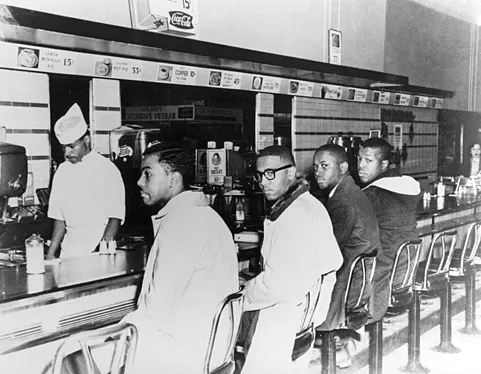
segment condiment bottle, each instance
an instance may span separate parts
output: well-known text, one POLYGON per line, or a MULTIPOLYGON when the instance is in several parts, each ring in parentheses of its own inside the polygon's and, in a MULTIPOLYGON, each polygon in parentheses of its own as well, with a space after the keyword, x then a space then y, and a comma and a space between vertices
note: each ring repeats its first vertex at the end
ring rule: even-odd
POLYGON ((244 206, 243 199, 239 197, 237 200, 236 207, 236 212, 235 210, 236 217, 236 221, 238 221, 240 223, 244 221, 245 219, 245 210, 244 206))
POLYGON ((25 240, 26 254, 26 269, 27 273, 32 274, 39 274, 45 272, 44 257, 44 241, 38 234, 34 234, 25 240))

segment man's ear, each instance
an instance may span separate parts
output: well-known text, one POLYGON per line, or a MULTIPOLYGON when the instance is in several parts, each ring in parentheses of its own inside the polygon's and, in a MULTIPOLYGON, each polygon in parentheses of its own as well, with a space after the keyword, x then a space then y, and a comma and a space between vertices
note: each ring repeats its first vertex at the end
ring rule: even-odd
POLYGON ((86 136, 85 134, 83 141, 84 139, 85 144, 89 147, 91 146, 91 137, 88 133, 86 136))
POLYGON ((340 169, 342 174, 346 174, 349 168, 349 166, 347 162, 342 162, 340 165, 340 169))
POLYGON ((289 168, 288 169, 288 176, 289 180, 297 179, 296 178, 296 168, 297 167, 293 166, 289 168))
POLYGON ((382 171, 386 171, 388 169, 389 165, 389 161, 387 160, 383 160, 381 163, 381 167, 382 171))
POLYGON ((182 175, 177 171, 175 171, 170 173, 170 183, 169 187, 172 188, 179 185, 183 183, 182 179, 182 175))

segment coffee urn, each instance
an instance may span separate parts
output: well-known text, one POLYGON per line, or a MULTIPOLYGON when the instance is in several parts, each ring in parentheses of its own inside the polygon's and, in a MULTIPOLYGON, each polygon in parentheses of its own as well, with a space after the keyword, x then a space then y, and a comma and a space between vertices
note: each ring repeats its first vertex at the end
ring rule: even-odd
POLYGON ((20 196, 25 192, 27 184, 27 161, 25 148, 21 146, 8 143, 0 142, 0 222, 2 223, 8 220, 6 217, 6 213, 8 204, 8 199, 11 197, 16 197, 20 196))

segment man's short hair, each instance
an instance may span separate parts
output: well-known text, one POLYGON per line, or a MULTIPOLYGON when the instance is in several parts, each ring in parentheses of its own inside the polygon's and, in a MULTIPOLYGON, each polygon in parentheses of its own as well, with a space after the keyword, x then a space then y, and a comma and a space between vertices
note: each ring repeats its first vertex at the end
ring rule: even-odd
POLYGON ((315 151, 315 155, 322 152, 326 152, 330 154, 337 160, 338 164, 340 164, 344 162, 348 163, 348 156, 344 148, 337 144, 326 144, 320 147, 315 151))
POLYGON ((194 183, 195 175, 195 160, 193 152, 190 150, 180 148, 172 144, 158 142, 146 148, 143 154, 144 157, 153 154, 157 156, 160 163, 164 165, 168 171, 173 172, 175 171, 180 173, 182 177, 184 190, 190 189, 190 185, 194 183))
POLYGON ((288 164, 295 166, 295 161, 292 153, 290 149, 284 146, 275 145, 264 148, 260 151, 257 157, 257 159, 268 156, 276 156, 280 157, 281 160, 286 162, 288 164))
POLYGON ((381 161, 387 160, 387 161, 391 162, 392 156, 392 151, 393 147, 384 139, 382 138, 376 137, 374 138, 370 138, 366 140, 362 143, 362 147, 367 148, 373 148, 377 150, 379 155, 380 155, 381 161))

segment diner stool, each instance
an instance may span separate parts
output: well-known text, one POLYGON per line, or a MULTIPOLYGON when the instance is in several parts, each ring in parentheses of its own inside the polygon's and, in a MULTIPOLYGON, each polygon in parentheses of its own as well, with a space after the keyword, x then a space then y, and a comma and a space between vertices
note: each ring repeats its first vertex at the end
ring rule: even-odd
MULTIPOLYGON (((336 348, 335 337, 338 333, 338 330, 358 330, 366 324, 370 316, 368 306, 369 302, 363 299, 364 292, 367 286, 372 283, 375 267, 375 259, 377 251, 367 254, 362 254, 356 257, 351 265, 344 299, 345 319, 338 329, 329 331, 316 330, 322 341, 320 346, 321 352, 321 356, 322 374, 336 374, 336 348), (358 294, 354 295, 357 301, 354 307, 350 309, 348 307, 348 298, 350 294, 354 273, 359 266, 362 271, 362 276, 361 287, 358 294)), ((372 357, 371 353, 378 352, 377 346, 372 352, 370 346, 370 361, 372 357)))
POLYGON ((481 242, 481 223, 475 222, 468 226, 468 230, 462 248, 456 249, 454 253, 449 272, 450 279, 454 282, 465 282, 465 327, 459 331, 466 334, 477 335, 481 333, 476 326, 476 266, 474 262, 474 258, 481 242))
POLYGON ((240 291, 229 295, 222 301, 219 304, 213 319, 209 341, 205 358, 203 374, 233 374, 235 369, 234 353, 234 349, 238 334, 244 305, 244 297, 245 295, 243 286, 240 291), (227 328, 228 336, 227 341, 220 340, 218 334, 221 324, 227 324, 227 328), (214 350, 216 359, 220 357, 219 362, 213 362, 214 350))
POLYGON ((126 374, 133 373, 132 370, 137 344, 137 338, 138 334, 135 326, 131 324, 117 324, 94 330, 84 331, 73 335, 67 338, 59 347, 56 352, 51 373, 54 374, 61 374, 65 372, 67 361, 71 355, 80 353, 81 362, 85 362, 85 371, 80 374, 93 374, 99 372, 92 356, 92 348, 99 349, 103 346, 108 345, 113 345, 113 349, 107 349, 111 354, 108 362, 110 363, 109 374, 126 374))
MULTIPOLYGON (((333 272, 320 277, 308 292, 301 306, 303 310, 298 331, 295 338, 291 358, 294 363, 294 370, 301 372, 305 371, 303 368, 307 370, 310 356, 308 354, 312 347, 315 339, 314 325, 319 313, 318 307, 329 302, 335 280, 335 273, 333 272)), ((239 366, 243 366, 245 360, 243 348, 238 345, 237 352, 239 366)))
MULTIPOLYGON (((411 305, 413 297, 413 286, 420 255, 422 240, 419 239, 411 241, 406 241, 399 246, 396 252, 389 282, 389 298, 388 311, 392 312, 396 312, 411 305)), ((366 329, 369 333, 369 366, 371 374, 382 373, 383 339, 383 319, 367 325, 366 329)), ((412 368, 416 364, 420 367, 419 358, 419 354, 417 354, 417 361, 412 353, 408 350, 408 366, 412 368)))
POLYGON ((292 355, 292 361, 295 361, 306 354, 312 347, 315 339, 314 322, 315 315, 321 298, 321 291, 322 289, 324 276, 321 276, 307 294, 304 303, 304 311, 301 320, 300 327, 295 339, 292 355))
MULTIPOLYGON (((455 353, 460 351, 458 348, 454 347, 451 341, 452 336, 451 325, 451 286, 449 278, 449 270, 455 247, 457 236, 457 231, 450 231, 437 234, 432 238, 429 248, 426 260, 419 264, 416 276, 416 281, 413 286, 414 296, 411 315, 412 329, 411 350, 418 355, 420 347, 419 345, 420 339, 420 296, 424 295, 433 296, 440 296, 441 305, 440 308, 440 344, 433 349, 440 352, 449 353, 455 353), (435 257, 437 253, 442 257, 435 257)), ((422 367, 418 367, 416 372, 424 372, 422 367)), ((407 372, 410 367, 405 367, 407 372)))
POLYGON ((388 312, 398 313, 409 307, 408 328, 408 364, 400 370, 410 372, 427 372, 420 362, 420 357, 419 342, 413 344, 413 340, 417 335, 415 331, 416 326, 419 326, 419 302, 416 304, 413 299, 420 296, 413 292, 416 274, 419 263, 422 242, 421 238, 416 240, 408 241, 401 244, 396 252, 390 279, 390 288, 388 312), (418 305, 418 310, 413 306, 418 305), (414 323, 417 317, 418 322, 414 323))

